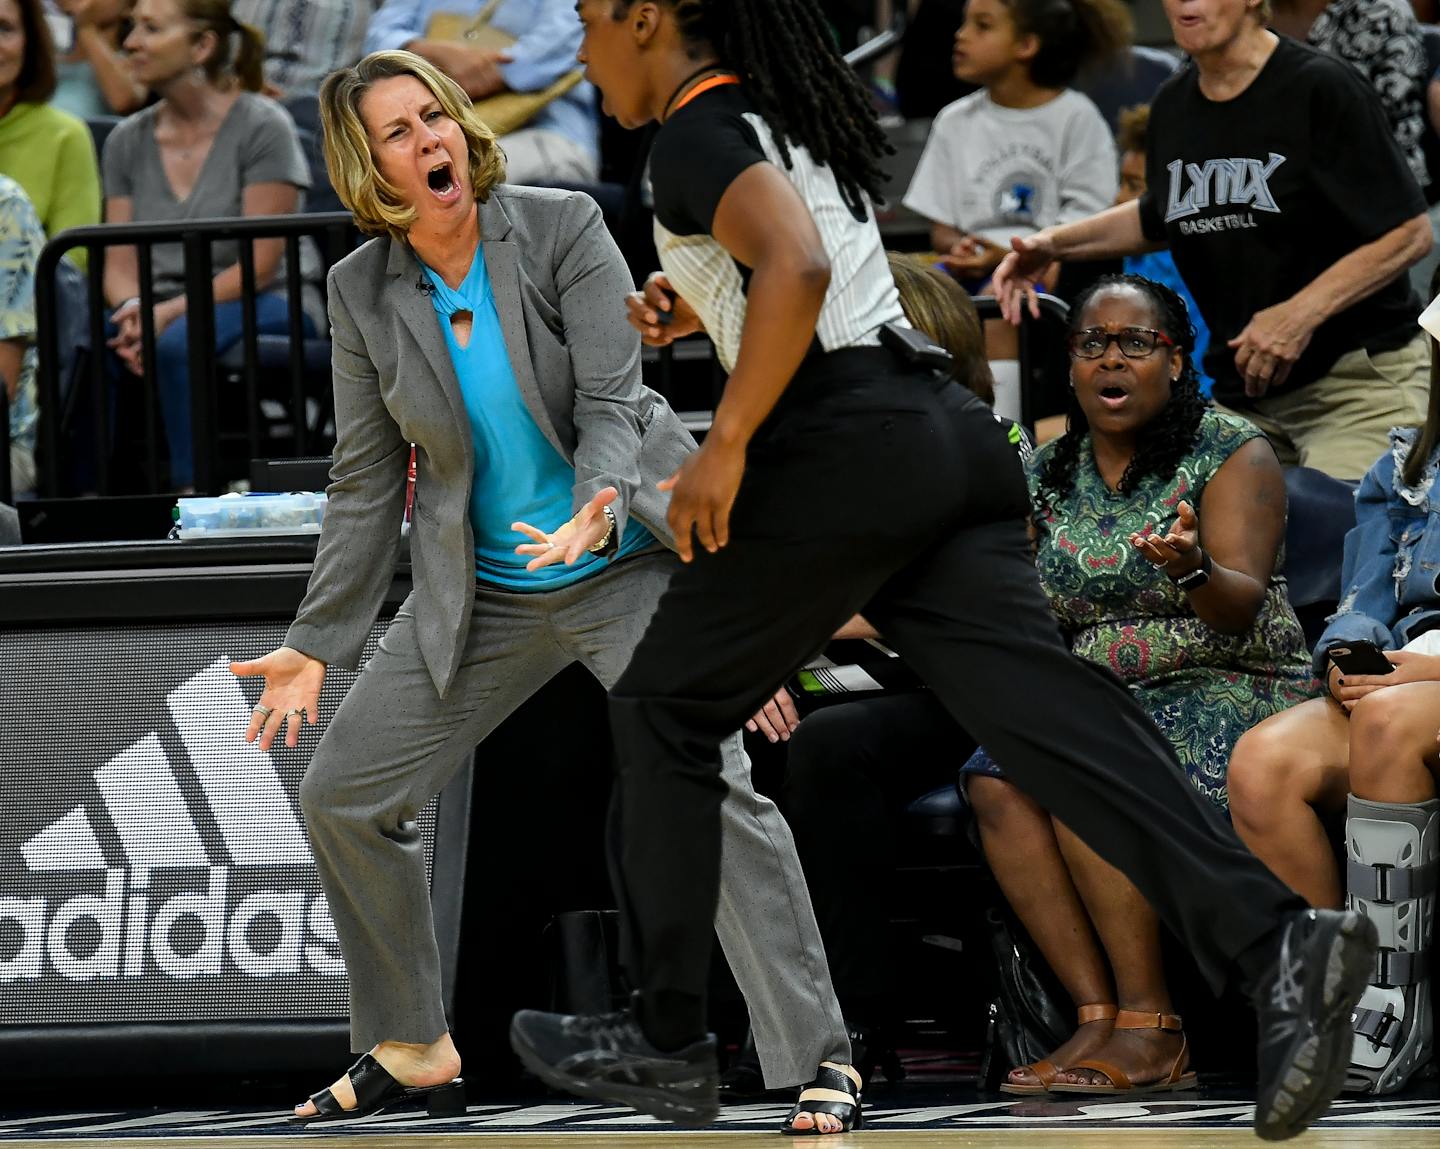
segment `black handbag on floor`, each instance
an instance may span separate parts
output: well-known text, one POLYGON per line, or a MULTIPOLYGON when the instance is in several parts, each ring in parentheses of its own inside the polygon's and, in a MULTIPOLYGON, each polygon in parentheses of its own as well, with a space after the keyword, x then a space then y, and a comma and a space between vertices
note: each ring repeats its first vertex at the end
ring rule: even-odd
POLYGON ((986 911, 986 926, 997 973, 997 993, 990 1005, 985 1047, 980 1069, 981 1086, 988 1091, 997 1091, 1011 1069, 1045 1058, 1074 1033, 1074 1009, 1026 935, 1005 910, 993 907, 986 911))

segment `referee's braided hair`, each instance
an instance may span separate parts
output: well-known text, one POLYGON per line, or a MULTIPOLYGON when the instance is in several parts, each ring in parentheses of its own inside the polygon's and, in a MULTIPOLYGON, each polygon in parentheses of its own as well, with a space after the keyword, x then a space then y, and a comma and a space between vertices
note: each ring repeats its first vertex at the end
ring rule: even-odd
MULTIPOLYGON (((655 0, 674 12, 683 38, 696 57, 707 47, 742 77, 758 112, 771 128, 785 165, 790 166, 790 145, 804 146, 816 162, 831 168, 847 203, 862 219, 866 213, 863 195, 880 200, 887 177, 879 162, 892 151, 863 84, 840 55, 830 29, 815 0, 655 0)), ((611 0, 617 19, 628 12, 635 0, 611 0)))
MULTIPOLYGON (((1156 475, 1169 479, 1195 444, 1201 420, 1207 404, 1200 390, 1199 375, 1192 360, 1196 334, 1185 301, 1170 287, 1140 275, 1105 275, 1083 290, 1071 304, 1071 331, 1080 330, 1080 322, 1091 300, 1099 293, 1118 287, 1133 288, 1150 298, 1157 329, 1173 340, 1182 354, 1182 372, 1173 386, 1170 401, 1142 431, 1136 450, 1117 486, 1121 493, 1132 493, 1147 476, 1156 475)), ((1042 465, 1034 502, 1039 520, 1073 491, 1081 440, 1090 427, 1072 389, 1069 400, 1067 428, 1042 465)))

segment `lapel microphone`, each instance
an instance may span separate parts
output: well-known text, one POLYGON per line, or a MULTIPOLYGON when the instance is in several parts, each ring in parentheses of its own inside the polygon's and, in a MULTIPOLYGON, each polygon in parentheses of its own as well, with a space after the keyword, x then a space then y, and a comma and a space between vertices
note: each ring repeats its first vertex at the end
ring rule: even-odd
POLYGON ((435 291, 433 284, 426 278, 422 275, 416 282, 415 286, 417 291, 428 296, 432 296, 435 291))

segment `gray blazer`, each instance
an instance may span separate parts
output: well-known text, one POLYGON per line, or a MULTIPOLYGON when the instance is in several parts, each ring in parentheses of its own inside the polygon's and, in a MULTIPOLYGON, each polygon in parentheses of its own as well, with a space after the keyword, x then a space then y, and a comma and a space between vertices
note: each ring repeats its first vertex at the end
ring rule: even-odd
MULTIPOLYGON (((416 624, 422 654, 441 697, 452 682, 467 636, 474 591, 475 557, 469 503, 475 467, 467 414, 437 314, 422 288, 422 268, 407 245, 382 236, 367 243, 331 268, 328 285, 337 435, 324 526, 307 592, 285 644, 329 663, 355 668, 393 575, 399 547, 410 443, 417 448, 417 481, 410 536, 416 624)), ((665 519, 668 499, 655 485, 675 470, 696 444, 665 400, 641 383, 639 335, 624 320, 623 297, 632 287, 627 268, 592 199, 580 193, 500 185, 479 208, 483 252, 508 353, 523 398, 538 427, 574 468, 573 508, 577 510, 605 485, 621 492, 612 507, 621 533, 631 513, 667 545, 674 545, 665 519)))

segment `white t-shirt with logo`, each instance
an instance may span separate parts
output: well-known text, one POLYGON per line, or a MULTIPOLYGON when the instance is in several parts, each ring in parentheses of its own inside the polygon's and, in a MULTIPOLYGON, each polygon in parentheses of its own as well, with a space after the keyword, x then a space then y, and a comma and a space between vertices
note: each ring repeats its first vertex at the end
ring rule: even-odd
POLYGON ((1069 88, 1043 106, 1021 109, 999 106, 983 88, 947 106, 937 116, 903 203, 924 217, 1004 245, 1013 236, 1026 236, 1042 228, 1085 218, 1112 205, 1118 190, 1118 161, 1114 142, 1102 114, 1088 97, 1069 88))

